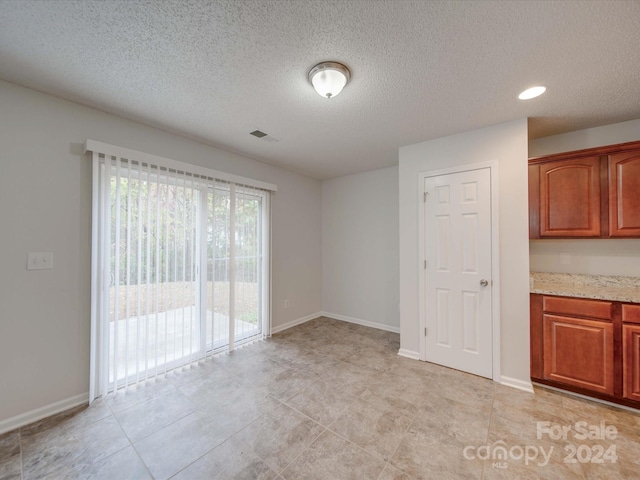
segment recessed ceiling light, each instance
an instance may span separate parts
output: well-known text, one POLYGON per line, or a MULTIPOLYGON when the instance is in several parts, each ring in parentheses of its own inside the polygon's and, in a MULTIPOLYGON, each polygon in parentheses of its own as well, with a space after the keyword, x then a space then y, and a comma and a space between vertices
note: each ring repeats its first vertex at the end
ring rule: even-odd
POLYGON ((519 94, 518 98, 522 100, 526 100, 531 99, 543 94, 546 90, 546 86, 535 86, 528 89, 527 89, 519 94))

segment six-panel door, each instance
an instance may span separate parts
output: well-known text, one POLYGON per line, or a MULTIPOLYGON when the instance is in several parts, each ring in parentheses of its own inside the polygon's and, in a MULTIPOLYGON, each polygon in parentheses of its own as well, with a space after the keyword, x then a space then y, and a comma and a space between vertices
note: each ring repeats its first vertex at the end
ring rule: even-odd
POLYGON ((475 170, 433 176, 425 179, 424 190, 427 194, 424 229, 425 247, 425 322, 427 327, 424 356, 427 361, 486 377, 491 378, 493 365, 492 335, 491 268, 492 247, 491 242, 491 175, 489 167, 475 170))

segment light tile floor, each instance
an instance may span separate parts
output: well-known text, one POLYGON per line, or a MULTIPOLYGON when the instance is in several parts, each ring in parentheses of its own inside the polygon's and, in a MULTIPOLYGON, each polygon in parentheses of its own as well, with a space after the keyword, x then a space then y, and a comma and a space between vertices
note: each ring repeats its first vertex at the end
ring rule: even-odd
POLYGON ((274 479, 278 480, 401 479, 640 479, 640 415, 539 388, 534 395, 498 385, 492 381, 434 365, 398 357, 399 335, 323 318, 289 329, 269 339, 105 399, 0 436, 0 479, 61 479, 72 478, 110 479, 274 479), (599 435, 603 423, 618 430, 614 439, 610 427, 609 438, 580 438, 582 429, 599 435), (565 439, 551 439, 561 426, 570 426, 565 439), (537 432, 537 422, 546 422, 547 430, 537 432))

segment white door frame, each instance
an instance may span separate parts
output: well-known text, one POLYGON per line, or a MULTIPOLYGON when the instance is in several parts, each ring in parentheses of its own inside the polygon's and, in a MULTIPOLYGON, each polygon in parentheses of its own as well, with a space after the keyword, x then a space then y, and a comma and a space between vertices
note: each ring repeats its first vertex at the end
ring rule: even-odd
POLYGON ((426 326, 426 296, 425 292, 427 271, 424 267, 426 259, 425 217, 424 184, 426 179, 430 177, 464 172, 489 168, 490 172, 491 200, 491 250, 491 272, 492 286, 491 290, 492 316, 492 380, 499 382, 501 377, 500 360, 501 356, 500 331, 500 288, 499 265, 499 247, 498 162, 485 162, 458 166, 445 169, 441 169, 418 173, 419 208, 418 217, 419 249, 419 263, 418 267, 419 287, 419 326, 420 349, 419 356, 420 360, 426 361, 426 338, 424 334, 426 326))

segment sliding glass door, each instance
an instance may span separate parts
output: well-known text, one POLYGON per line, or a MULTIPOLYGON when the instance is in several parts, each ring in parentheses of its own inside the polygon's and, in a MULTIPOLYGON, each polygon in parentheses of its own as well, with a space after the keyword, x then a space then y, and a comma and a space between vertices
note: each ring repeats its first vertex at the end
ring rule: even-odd
POLYGON ((215 351, 244 342, 262 334, 264 310, 264 247, 265 241, 263 224, 265 195, 255 190, 229 185, 219 185, 208 192, 207 250, 206 309, 207 313, 206 338, 206 349, 215 351), (231 214, 232 210, 235 214, 233 220, 231 214))
POLYGON ((232 350, 238 344, 261 338, 268 333, 268 220, 269 196, 267 191, 118 157, 94 154, 94 194, 94 283, 95 343, 93 351, 102 393, 132 384, 224 350, 232 350))

